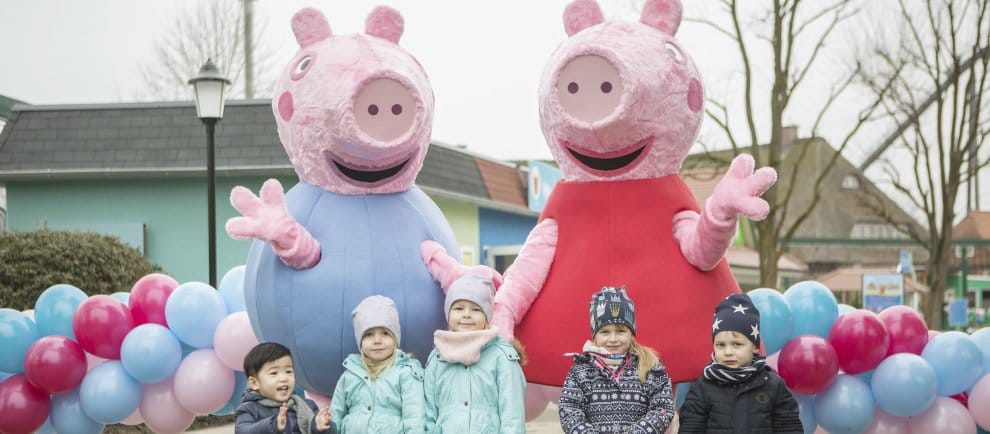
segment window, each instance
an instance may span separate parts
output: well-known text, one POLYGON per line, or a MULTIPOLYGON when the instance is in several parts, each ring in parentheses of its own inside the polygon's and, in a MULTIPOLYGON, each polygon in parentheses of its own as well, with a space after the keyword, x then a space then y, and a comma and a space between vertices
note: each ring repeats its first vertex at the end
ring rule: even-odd
POLYGON ((887 223, 867 222, 856 222, 851 231, 850 237, 854 239, 908 239, 907 235, 900 232, 893 226, 887 223))

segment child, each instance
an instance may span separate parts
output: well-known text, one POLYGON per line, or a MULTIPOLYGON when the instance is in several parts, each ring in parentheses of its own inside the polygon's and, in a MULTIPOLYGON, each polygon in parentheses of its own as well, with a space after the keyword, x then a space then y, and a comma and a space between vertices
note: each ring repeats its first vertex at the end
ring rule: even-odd
POLYGON ((575 360, 565 380, 558 405, 561 425, 565 433, 602 432, 644 433, 664 433, 671 424, 674 416, 674 400, 670 379, 654 351, 637 343, 635 336, 636 331, 635 308, 624 287, 605 287, 593 296, 589 309, 593 341, 586 342, 582 353, 569 353, 575 360))
POLYGON ((299 433, 331 433, 335 430, 328 407, 317 411, 317 406, 313 401, 293 394, 295 383, 291 354, 287 348, 277 343, 261 343, 250 350, 244 361, 244 371, 248 378, 249 391, 244 394, 241 404, 237 408, 235 434, 299 433))
POLYGON ((364 299, 352 312, 353 329, 360 350, 360 354, 352 354, 343 362, 344 372, 337 383, 332 400, 332 419, 338 423, 342 434, 368 433, 422 433, 424 429, 423 384, 423 370, 419 362, 398 348, 401 341, 399 313, 393 300, 383 296, 371 296, 364 299))
POLYGON ((426 431, 431 432, 475 434, 488 433, 525 433, 524 402, 525 379, 522 372, 517 351, 498 334, 498 328, 489 328, 494 294, 494 287, 490 279, 474 275, 466 275, 453 282, 447 290, 444 307, 447 314, 449 330, 437 330, 434 335, 435 348, 431 353, 427 365, 424 383, 426 404, 426 431))
POLYGON ((751 433, 804 433, 796 402, 780 377, 769 368, 759 350, 760 341, 759 328, 760 314, 746 294, 732 294, 716 306, 712 328, 714 350, 711 364, 705 367, 703 375, 692 384, 680 412, 680 433, 742 432, 751 433))

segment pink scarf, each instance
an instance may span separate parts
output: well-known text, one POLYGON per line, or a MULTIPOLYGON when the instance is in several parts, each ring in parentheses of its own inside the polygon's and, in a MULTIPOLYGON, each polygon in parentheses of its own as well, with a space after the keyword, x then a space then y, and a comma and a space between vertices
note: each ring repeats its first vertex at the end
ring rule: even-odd
POLYGON ((444 360, 450 363, 458 363, 466 365, 471 365, 480 360, 480 349, 498 335, 498 327, 493 327, 488 329, 473 331, 456 332, 452 331, 440 330, 435 331, 434 336, 434 343, 444 360))

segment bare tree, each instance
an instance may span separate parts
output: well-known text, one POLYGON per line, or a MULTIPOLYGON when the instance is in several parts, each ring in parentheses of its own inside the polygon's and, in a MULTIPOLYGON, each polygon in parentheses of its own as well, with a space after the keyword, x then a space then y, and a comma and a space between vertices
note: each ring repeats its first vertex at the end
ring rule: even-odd
POLYGON ((873 121, 879 106, 879 99, 863 104, 855 119, 840 137, 836 151, 823 165, 814 165, 814 173, 809 173, 802 162, 811 158, 808 145, 793 151, 800 154, 785 157, 784 118, 803 118, 808 114, 794 115, 794 111, 806 109, 791 107, 795 96, 806 87, 813 93, 829 88, 828 96, 818 108, 810 129, 812 136, 817 136, 823 119, 836 107, 835 103, 849 93, 859 67, 855 66, 851 72, 822 83, 821 73, 813 74, 829 44, 837 37, 836 30, 859 11, 854 2, 847 0, 818 1, 778 0, 756 2, 752 0, 710 0, 717 4, 718 14, 688 20, 705 26, 730 39, 737 48, 743 85, 735 87, 740 95, 709 95, 706 112, 731 147, 730 158, 725 157, 726 152, 714 152, 703 142, 708 160, 726 166, 731 158, 745 151, 754 156, 758 167, 768 166, 776 168, 781 177, 776 186, 763 195, 772 207, 769 216, 755 225, 758 237, 757 246, 760 256, 760 281, 763 286, 776 287, 778 282, 777 264, 792 237, 820 201, 824 181, 842 153, 864 126, 873 121), (795 200, 795 182, 811 183, 811 198, 795 200), (744 3, 747 10, 759 6, 763 9, 748 23, 742 10, 744 3), (771 82, 768 93, 761 94, 758 84, 771 82), (769 131, 769 140, 760 136, 760 131, 769 131), (764 111, 761 104, 769 100, 769 109, 764 111), (769 76, 760 71, 769 67, 769 76), (730 115, 744 115, 742 120, 730 115))
MULTIPOLYGON (((863 54, 865 67, 859 77, 878 94, 877 77, 886 77, 900 70, 894 85, 884 94, 882 107, 887 116, 900 124, 892 138, 893 146, 881 161, 885 182, 925 219, 928 233, 912 236, 929 251, 928 278, 931 289, 924 306, 924 312, 930 326, 939 327, 942 321, 943 307, 952 252, 952 229, 962 205, 960 190, 988 162, 984 150, 990 128, 987 116, 980 116, 990 98, 982 99, 990 89, 990 20, 987 14, 989 0, 927 0, 923 2, 899 0, 896 19, 892 26, 897 32, 894 38, 877 37, 869 51, 863 54)), ((889 211, 871 199, 874 209, 880 217, 888 218, 889 211)))
POLYGON ((238 98, 270 95, 274 81, 270 65, 263 61, 272 57, 261 44, 264 25, 253 25, 256 30, 248 46, 253 48, 254 54, 245 56, 245 15, 250 16, 250 4, 241 5, 243 0, 210 0, 195 3, 194 8, 179 15, 169 32, 155 41, 155 63, 141 66, 145 87, 143 92, 156 100, 179 100, 191 98, 191 90, 187 82, 199 69, 208 58, 213 60, 221 71, 233 83, 228 89, 230 97, 238 98), (256 59, 253 68, 252 89, 246 89, 244 83, 249 75, 246 69, 246 58, 256 59))

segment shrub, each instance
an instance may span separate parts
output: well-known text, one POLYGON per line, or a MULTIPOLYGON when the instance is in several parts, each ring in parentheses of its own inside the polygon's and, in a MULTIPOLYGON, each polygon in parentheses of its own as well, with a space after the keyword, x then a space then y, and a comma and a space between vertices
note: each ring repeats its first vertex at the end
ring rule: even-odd
POLYGON ((137 250, 121 242, 118 238, 89 232, 81 232, 39 230, 31 232, 10 232, 0 233, 0 308, 32 309, 39 295, 50 286, 61 283, 70 284, 81 289, 89 295, 127 291, 140 277, 153 272, 161 272, 160 268, 152 264, 137 250))

